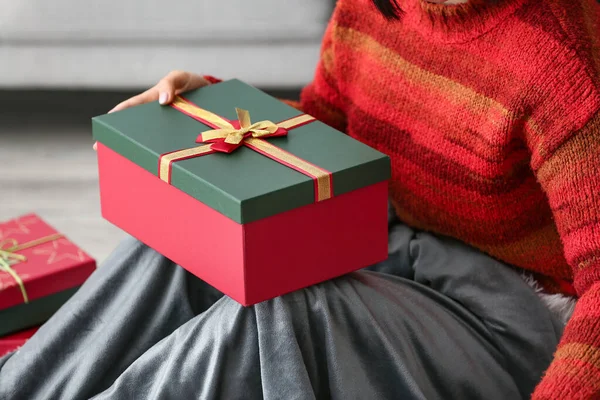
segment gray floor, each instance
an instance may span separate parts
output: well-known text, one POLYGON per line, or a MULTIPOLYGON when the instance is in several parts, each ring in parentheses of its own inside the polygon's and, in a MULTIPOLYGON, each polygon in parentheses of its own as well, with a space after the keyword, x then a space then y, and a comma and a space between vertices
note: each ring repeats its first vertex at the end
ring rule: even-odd
MULTIPOLYGON (((126 234, 101 218, 97 178, 96 157, 92 147, 90 117, 106 112, 120 100, 128 97, 132 93, 45 92, 18 92, 0 91, 0 222, 26 213, 35 212, 81 247, 100 263, 126 234)), ((275 92, 274 95, 292 98, 296 96, 295 92, 275 92)))
POLYGON ((0 222, 30 212, 35 212, 81 247, 100 263, 126 234, 101 218, 95 152, 93 151, 89 118, 94 112, 103 113, 106 109, 99 110, 112 98, 121 96, 88 95, 81 98, 75 93, 16 93, 0 92, 0 169, 0 222))

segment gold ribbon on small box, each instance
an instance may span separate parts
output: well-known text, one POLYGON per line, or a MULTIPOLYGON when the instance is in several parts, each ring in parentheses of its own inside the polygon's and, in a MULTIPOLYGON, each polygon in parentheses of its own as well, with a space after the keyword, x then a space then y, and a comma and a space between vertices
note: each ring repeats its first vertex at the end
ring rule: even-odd
POLYGON ((29 298, 23 281, 13 267, 14 265, 27 261, 27 257, 21 254, 17 254, 17 252, 46 243, 65 237, 61 234, 57 233, 46 236, 21 244, 19 244, 17 240, 12 238, 6 239, 0 242, 0 272, 4 272, 10 275, 18 285, 25 303, 29 303, 29 298))
POLYGON ((314 183, 314 194, 315 202, 319 202, 333 197, 333 177, 331 172, 298 157, 264 140, 271 137, 286 136, 288 131, 315 121, 314 117, 306 114, 302 114, 279 123, 275 123, 268 120, 252 123, 249 112, 242 109, 236 108, 237 120, 229 120, 207 110, 201 108, 181 96, 177 96, 172 103, 172 107, 206 125, 213 128, 200 134, 195 142, 205 144, 195 147, 187 148, 163 154, 159 157, 158 168, 158 175, 160 179, 170 184, 173 163, 179 161, 215 153, 215 152, 230 153, 242 146, 247 147, 279 163, 295 170, 311 178, 314 183))

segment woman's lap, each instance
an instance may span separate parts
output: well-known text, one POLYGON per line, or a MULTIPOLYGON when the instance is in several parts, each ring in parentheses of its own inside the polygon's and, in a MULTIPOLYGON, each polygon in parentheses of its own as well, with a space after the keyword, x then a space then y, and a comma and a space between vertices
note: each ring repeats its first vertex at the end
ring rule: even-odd
MULTIPOLYGON (((157 253, 131 238, 124 241, 71 299, 14 355, 0 359, 0 398, 30 399, 63 398, 68 399, 87 398, 106 388, 136 359, 152 346, 195 315, 186 288, 188 274, 157 253)), ((206 285, 208 294, 214 290, 206 285)), ((204 283, 199 280, 196 285, 204 283)))
POLYGON ((513 271, 459 243, 416 232, 397 223, 390 230, 390 259, 385 263, 247 308, 244 308, 133 239, 123 244, 86 284, 19 352, 0 360, 0 398, 88 398, 98 393, 98 399, 153 398, 266 398, 512 398, 529 393, 549 363, 561 330, 532 290, 513 271))

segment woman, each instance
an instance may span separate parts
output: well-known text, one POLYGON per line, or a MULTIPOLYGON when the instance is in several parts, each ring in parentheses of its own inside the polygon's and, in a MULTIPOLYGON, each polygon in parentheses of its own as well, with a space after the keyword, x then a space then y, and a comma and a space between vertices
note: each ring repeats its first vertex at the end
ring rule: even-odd
MULTIPOLYGON (((308 399, 312 398, 367 399, 517 399, 584 399, 600 397, 600 156, 600 100, 598 72, 598 5, 593 0, 503 1, 339 0, 325 37, 314 81, 303 90, 298 108, 391 156, 390 259, 379 265, 248 308, 241 307, 134 239, 124 242, 86 284, 21 350, 0 360, 0 398, 141 398, 308 399), (573 314, 558 316, 550 306, 570 296, 579 298, 573 314), (540 295, 525 282, 524 277, 544 292, 540 295)), ((175 94, 209 84, 217 79, 174 71, 148 91, 117 106, 113 111, 150 101, 170 102, 175 94)))

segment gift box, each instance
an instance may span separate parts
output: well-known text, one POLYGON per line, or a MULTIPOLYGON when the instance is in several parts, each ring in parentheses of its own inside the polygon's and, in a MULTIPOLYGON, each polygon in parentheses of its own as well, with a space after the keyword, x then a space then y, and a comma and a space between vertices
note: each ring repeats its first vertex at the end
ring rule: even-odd
POLYGON ((95 268, 95 261, 63 235, 47 224, 35 214, 29 214, 0 224, 0 322, 0 336, 42 324, 72 296, 95 268))
POLYGON ((19 348, 25 344, 37 331, 40 327, 36 327, 28 329, 3 337, 0 337, 0 357, 1 357, 19 348))
POLYGON ((243 305, 249 305, 363 268, 387 258, 387 182, 390 176, 390 165, 388 157, 313 118, 238 80, 231 80, 198 89, 176 98, 171 107, 150 103, 94 118, 92 122, 94 139, 98 142, 98 159, 102 213, 105 218, 243 305))

